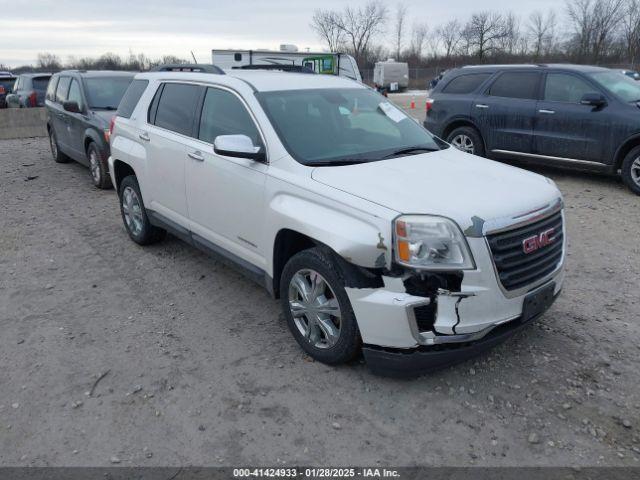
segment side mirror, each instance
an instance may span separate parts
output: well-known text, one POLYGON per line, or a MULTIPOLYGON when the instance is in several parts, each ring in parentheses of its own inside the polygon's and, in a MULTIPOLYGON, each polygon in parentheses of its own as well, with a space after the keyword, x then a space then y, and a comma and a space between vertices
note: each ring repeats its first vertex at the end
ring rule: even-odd
POLYGON ((262 147, 254 145, 251 139, 245 135, 220 135, 215 138, 214 143, 214 152, 219 155, 238 158, 245 158, 260 161, 265 161, 265 154, 262 147))
POLYGON ((80 113, 81 111, 79 104, 75 101, 66 101, 64 102, 63 103, 63 109, 68 112, 75 113, 80 113))
POLYGON ((602 94, 598 93, 586 93, 582 98, 580 102, 583 105, 597 107, 601 107, 607 104, 607 102, 605 98, 602 94))

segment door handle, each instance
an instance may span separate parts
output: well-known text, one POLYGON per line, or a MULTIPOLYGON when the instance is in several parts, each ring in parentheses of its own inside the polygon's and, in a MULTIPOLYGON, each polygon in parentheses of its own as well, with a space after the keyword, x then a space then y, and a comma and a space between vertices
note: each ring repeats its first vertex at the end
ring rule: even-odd
POLYGON ((191 159, 201 162, 205 161, 204 160, 204 157, 203 157, 201 152, 200 151, 196 151, 194 152, 189 152, 188 155, 191 159))
POLYGON ((484 104, 475 104, 476 108, 483 109, 488 109, 489 107, 488 105, 484 104))
POLYGON ((147 132, 143 132, 139 134, 139 137, 141 140, 148 141, 146 142, 150 141, 150 138, 147 132))
POLYGON ((551 110, 542 109, 538 111, 540 112, 538 113, 544 114, 551 115, 555 114, 555 111, 551 110))

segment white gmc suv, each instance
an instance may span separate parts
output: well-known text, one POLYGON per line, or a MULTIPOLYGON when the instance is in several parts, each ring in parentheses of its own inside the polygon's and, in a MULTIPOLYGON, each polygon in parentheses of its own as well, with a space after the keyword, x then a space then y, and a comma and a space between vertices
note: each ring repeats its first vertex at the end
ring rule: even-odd
POLYGON ((199 67, 199 71, 176 72, 171 68, 136 75, 112 123, 110 173, 118 192, 123 221, 132 240, 143 245, 161 240, 166 231, 233 264, 280 299, 289 328, 300 345, 311 357, 331 365, 348 361, 362 351, 369 366, 380 374, 415 375, 462 360, 498 343, 544 312, 561 291, 566 244, 562 196, 552 181, 540 175, 461 152, 438 139, 372 89, 350 80, 333 76, 267 71, 221 70, 213 66, 199 67))

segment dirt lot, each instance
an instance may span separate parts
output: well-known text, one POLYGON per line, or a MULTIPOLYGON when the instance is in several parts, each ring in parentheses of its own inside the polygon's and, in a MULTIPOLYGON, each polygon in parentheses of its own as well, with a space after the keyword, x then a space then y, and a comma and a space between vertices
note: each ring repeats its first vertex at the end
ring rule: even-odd
POLYGON ((361 362, 335 369, 309 361, 294 342, 279 311, 279 305, 250 281, 174 238, 151 248, 137 247, 124 232, 114 191, 98 191, 91 186, 88 171, 77 164, 57 165, 51 160, 46 139, 0 141, 0 386, 0 465, 236 465, 240 464, 389 465, 639 465, 640 457, 640 296, 640 243, 639 200, 614 179, 545 170, 565 193, 570 244, 565 292, 551 310, 538 322, 490 354, 418 380, 404 381, 373 377, 361 362))

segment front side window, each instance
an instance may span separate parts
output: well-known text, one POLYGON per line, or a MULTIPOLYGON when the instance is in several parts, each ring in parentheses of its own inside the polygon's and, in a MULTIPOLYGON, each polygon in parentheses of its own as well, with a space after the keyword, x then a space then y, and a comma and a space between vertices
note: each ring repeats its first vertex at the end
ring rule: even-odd
POLYGON ((181 134, 191 136, 193 127, 194 113, 196 109, 197 101, 201 91, 201 87, 195 85, 174 83, 168 83, 164 85, 157 107, 154 124, 159 127, 181 134))
POLYGON ((70 86, 68 95, 67 100, 76 102, 81 110, 83 106, 82 96, 80 88, 77 79, 72 79, 70 86))
POLYGON ((257 128, 245 106, 234 94, 228 91, 215 88, 208 88, 204 101, 200 122, 199 134, 198 138, 206 142, 213 144, 216 137, 222 135, 245 135, 252 139, 254 145, 260 145, 262 142, 257 128))
POLYGON ((116 110, 124 94, 133 78, 128 76, 120 77, 85 77, 84 82, 86 86, 86 92, 89 108, 93 110, 116 110))
POLYGON ((584 95, 590 93, 594 93, 595 88, 585 81, 573 75, 558 73, 549 73, 546 78, 544 96, 544 100, 556 102, 579 103, 584 95))
POLYGON ((521 99, 536 99, 537 96, 540 74, 535 72, 507 72, 499 76, 491 86, 488 93, 491 96, 521 99))
POLYGON ((442 91, 442 93, 455 94, 467 94, 473 92, 486 80, 493 74, 490 73, 478 73, 474 74, 460 75, 449 82, 442 91))
POLYGON ((636 102, 640 101, 640 83, 624 74, 613 71, 606 71, 589 74, 590 77, 607 90, 616 95, 626 102, 636 102))
POLYGON ((360 163, 437 150, 447 146, 438 142, 433 136, 385 98, 370 89, 354 88, 350 89, 319 89, 263 92, 258 95, 260 102, 284 145, 295 159, 306 165, 328 165, 342 163, 360 163))
POLYGON ((67 96, 71 79, 70 77, 61 77, 58 83, 56 93, 56 100, 58 103, 62 103, 67 100, 67 96))

